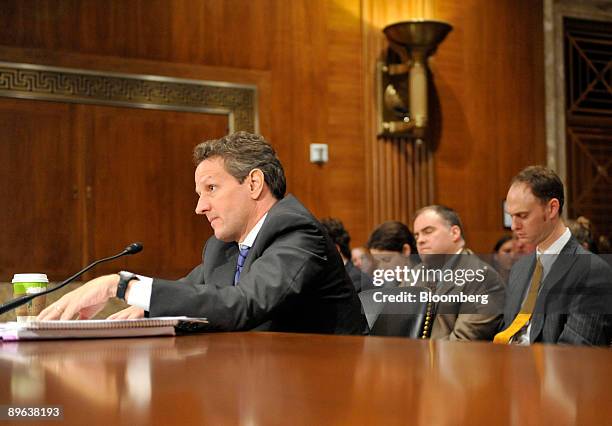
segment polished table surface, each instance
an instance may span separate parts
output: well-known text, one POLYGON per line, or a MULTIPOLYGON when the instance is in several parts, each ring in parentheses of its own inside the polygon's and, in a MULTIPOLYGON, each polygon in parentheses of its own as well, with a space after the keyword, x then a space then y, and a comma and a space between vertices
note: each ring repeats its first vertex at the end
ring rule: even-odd
POLYGON ((0 343, 0 405, 31 406, 62 405, 65 424, 158 424, 162 425, 219 424, 251 425, 324 424, 521 425, 612 424, 612 353, 611 349, 548 346, 509 347, 483 343, 460 343, 377 337, 252 333, 207 334, 181 337, 0 343))

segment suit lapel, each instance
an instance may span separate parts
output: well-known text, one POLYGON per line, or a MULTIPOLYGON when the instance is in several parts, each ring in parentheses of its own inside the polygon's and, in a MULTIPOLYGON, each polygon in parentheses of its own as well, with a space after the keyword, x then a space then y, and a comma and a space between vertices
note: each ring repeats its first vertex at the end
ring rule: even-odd
POLYGON ((575 253, 576 247, 573 243, 573 236, 563 248, 552 265, 550 270, 542 283, 540 292, 537 298, 531 323, 530 339, 533 343, 542 330, 545 318, 545 306, 547 295, 555 285, 559 283, 564 276, 569 272, 577 259, 577 256, 568 256, 575 253))
MULTIPOLYGON (((289 194, 282 199, 276 202, 268 212, 263 224, 245 260, 242 273, 247 273, 251 265, 271 243, 271 239, 276 237, 277 231, 274 226, 268 225, 279 213, 288 209, 293 212, 304 209, 302 205, 291 195, 289 194)), ((211 273, 211 281, 215 283, 219 286, 233 285, 234 277, 236 270, 238 255, 238 243, 226 243, 224 248, 221 249, 221 259, 218 260, 211 273)))
MULTIPOLYGON (((449 257, 440 269, 444 273, 447 271, 454 271, 463 267, 465 262, 466 256, 469 256, 472 252, 468 249, 463 249, 460 253, 449 256, 449 257)), ((445 295, 453 293, 458 287, 454 281, 447 282, 443 280, 436 282, 433 291, 434 294, 441 295, 445 295)), ((434 313, 438 308, 439 304, 437 301, 434 305, 434 313)))
MULTIPOLYGON (((213 278, 218 279, 212 282, 219 282, 233 284, 234 276, 235 275, 239 252, 237 243, 233 243, 226 246, 224 257, 229 260, 215 268, 213 272, 213 278)), ((249 270, 253 260, 257 258, 262 250, 262 247, 266 247, 270 244, 266 225, 269 221, 271 215, 274 215, 274 206, 269 211, 267 216, 246 257, 241 274, 247 273, 249 270)))
MULTIPOLYGON (((441 281, 437 281, 433 284, 432 293, 440 295, 450 293, 453 288, 454 283, 446 283, 443 278, 441 281)), ((444 274, 445 271, 454 269, 459 260, 459 254, 449 255, 446 259, 443 265, 432 269, 438 269, 444 274)), ((425 287, 429 287, 428 285, 424 285, 425 287)), ((435 303, 435 307, 439 304, 435 303)))
POLYGON ((507 301, 511 315, 511 322, 519 312, 525 295, 526 295, 527 288, 530 284, 531 279, 535 266, 535 254, 529 255, 529 259, 524 261, 525 266, 517 270, 517 277, 515 281, 519 284, 513 286, 510 290, 510 296, 507 301))
POLYGON ((266 225, 267 225, 270 219, 270 215, 274 216, 274 205, 269 211, 251 247, 245 260, 244 267, 243 265, 242 273, 248 272, 254 260, 260 257, 262 251, 272 243, 269 240, 269 233, 266 225))
POLYGON ((211 274, 211 282, 218 286, 229 286, 233 285, 234 278, 238 257, 238 247, 236 243, 226 245, 221 256, 222 258, 220 262, 213 267, 211 274))

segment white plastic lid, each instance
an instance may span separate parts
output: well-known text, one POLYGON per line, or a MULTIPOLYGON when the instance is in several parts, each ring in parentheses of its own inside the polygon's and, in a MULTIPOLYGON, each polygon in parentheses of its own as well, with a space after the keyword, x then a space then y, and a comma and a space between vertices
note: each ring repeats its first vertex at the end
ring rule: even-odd
POLYGON ((49 282, 46 274, 38 273, 23 273, 19 274, 14 274, 13 278, 12 283, 16 283, 25 282, 25 283, 38 282, 48 283, 49 282))

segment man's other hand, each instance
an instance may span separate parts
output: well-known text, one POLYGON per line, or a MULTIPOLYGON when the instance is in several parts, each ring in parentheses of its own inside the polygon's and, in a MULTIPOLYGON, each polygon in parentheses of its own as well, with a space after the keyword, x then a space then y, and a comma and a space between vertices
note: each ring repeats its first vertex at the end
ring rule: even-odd
POLYGON ((144 318, 144 309, 140 308, 136 306, 131 306, 127 308, 110 315, 107 319, 112 320, 136 319, 144 318))

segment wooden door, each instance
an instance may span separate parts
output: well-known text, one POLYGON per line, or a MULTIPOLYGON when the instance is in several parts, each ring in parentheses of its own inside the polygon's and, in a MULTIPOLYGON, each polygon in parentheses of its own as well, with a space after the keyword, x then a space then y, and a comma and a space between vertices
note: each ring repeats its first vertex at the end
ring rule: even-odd
POLYGON ((16 272, 44 272, 54 281, 61 281, 95 259, 118 253, 130 242, 141 241, 146 249, 140 254, 97 267, 82 278, 89 279, 101 274, 127 269, 135 272, 168 278, 179 278, 200 262, 203 243, 213 233, 206 219, 195 215, 196 196, 194 190, 192 149, 200 141, 224 135, 228 130, 227 116, 222 115, 73 104, 27 100, 0 99, 0 281, 9 281, 16 272))
POLYGON ((79 139, 75 137, 75 129, 73 123, 73 105, 61 103, 25 100, 0 99, 0 281, 10 281, 14 273, 35 272, 47 273, 51 280, 62 280, 70 273, 79 269, 82 259, 82 224, 80 203, 82 194, 79 181, 81 167, 79 139))

